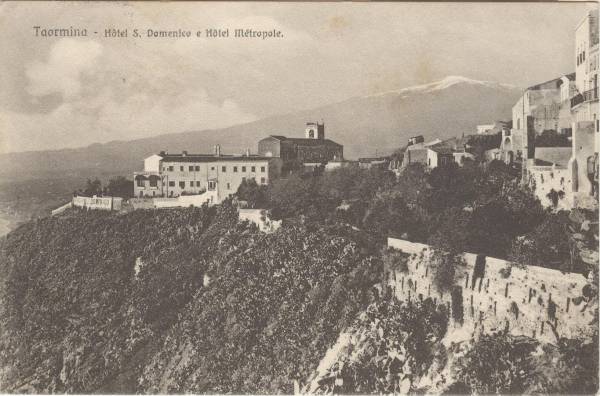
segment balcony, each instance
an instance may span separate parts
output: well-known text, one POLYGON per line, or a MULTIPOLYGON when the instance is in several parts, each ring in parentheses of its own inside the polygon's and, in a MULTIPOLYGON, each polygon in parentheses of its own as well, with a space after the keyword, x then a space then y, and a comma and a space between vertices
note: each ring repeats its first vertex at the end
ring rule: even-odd
POLYGON ((598 100, 598 89, 596 86, 596 88, 579 93, 573 97, 571 99, 571 108, 572 108, 584 102, 590 102, 588 101, 598 100))

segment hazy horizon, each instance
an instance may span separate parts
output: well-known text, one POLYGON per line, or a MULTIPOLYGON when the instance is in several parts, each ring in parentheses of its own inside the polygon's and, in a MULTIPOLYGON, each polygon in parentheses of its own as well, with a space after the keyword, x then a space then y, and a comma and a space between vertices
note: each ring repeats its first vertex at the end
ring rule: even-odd
POLYGON ((0 152, 49 150, 80 147, 117 140, 132 140, 170 133, 221 128, 340 102, 350 98, 370 95, 436 81, 452 75, 525 87, 574 71, 574 29, 592 5, 585 3, 432 3, 226 3, 4 3, 0 5, 1 43, 5 55, 0 62, 0 123, 3 127, 0 152), (224 27, 282 31, 283 39, 131 38, 132 30, 200 30, 224 27), (91 34, 87 37, 36 37, 34 28, 85 28, 102 32, 108 27, 129 28, 129 38, 111 38, 91 34))

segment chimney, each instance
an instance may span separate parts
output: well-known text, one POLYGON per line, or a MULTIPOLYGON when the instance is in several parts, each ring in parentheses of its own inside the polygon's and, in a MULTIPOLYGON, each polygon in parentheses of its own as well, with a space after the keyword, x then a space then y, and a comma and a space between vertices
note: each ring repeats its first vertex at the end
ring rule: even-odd
POLYGON ((219 157, 220 155, 221 157, 221 149, 219 144, 216 144, 214 148, 215 152, 215 156, 219 157))
POLYGON ((251 149, 247 148, 246 149, 245 155, 248 157, 250 156, 250 150, 251 149))
POLYGON ((182 150, 182 156, 185 157, 187 156, 188 152, 184 150, 183 152, 182 150))
POLYGON ((160 151, 159 155, 161 156, 165 156, 166 152, 164 151, 160 151))

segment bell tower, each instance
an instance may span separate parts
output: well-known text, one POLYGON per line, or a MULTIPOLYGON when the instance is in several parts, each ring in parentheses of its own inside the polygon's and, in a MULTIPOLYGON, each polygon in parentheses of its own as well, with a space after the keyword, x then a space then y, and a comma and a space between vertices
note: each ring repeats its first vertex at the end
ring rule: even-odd
POLYGON ((322 140, 325 138, 324 123, 307 122, 305 132, 305 137, 308 139, 315 139, 322 140))

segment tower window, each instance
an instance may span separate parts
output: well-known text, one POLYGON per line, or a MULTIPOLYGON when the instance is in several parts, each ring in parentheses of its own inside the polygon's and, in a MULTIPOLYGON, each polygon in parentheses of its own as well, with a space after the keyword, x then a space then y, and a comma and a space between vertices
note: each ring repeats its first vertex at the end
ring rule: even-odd
POLYGON ((242 166, 242 172, 246 172, 246 166, 242 166))
POLYGON ((225 173, 226 171, 226 166, 222 166, 222 172, 225 173))
POLYGON ((235 174, 238 170, 238 167, 236 166, 233 167, 233 171, 235 174))

